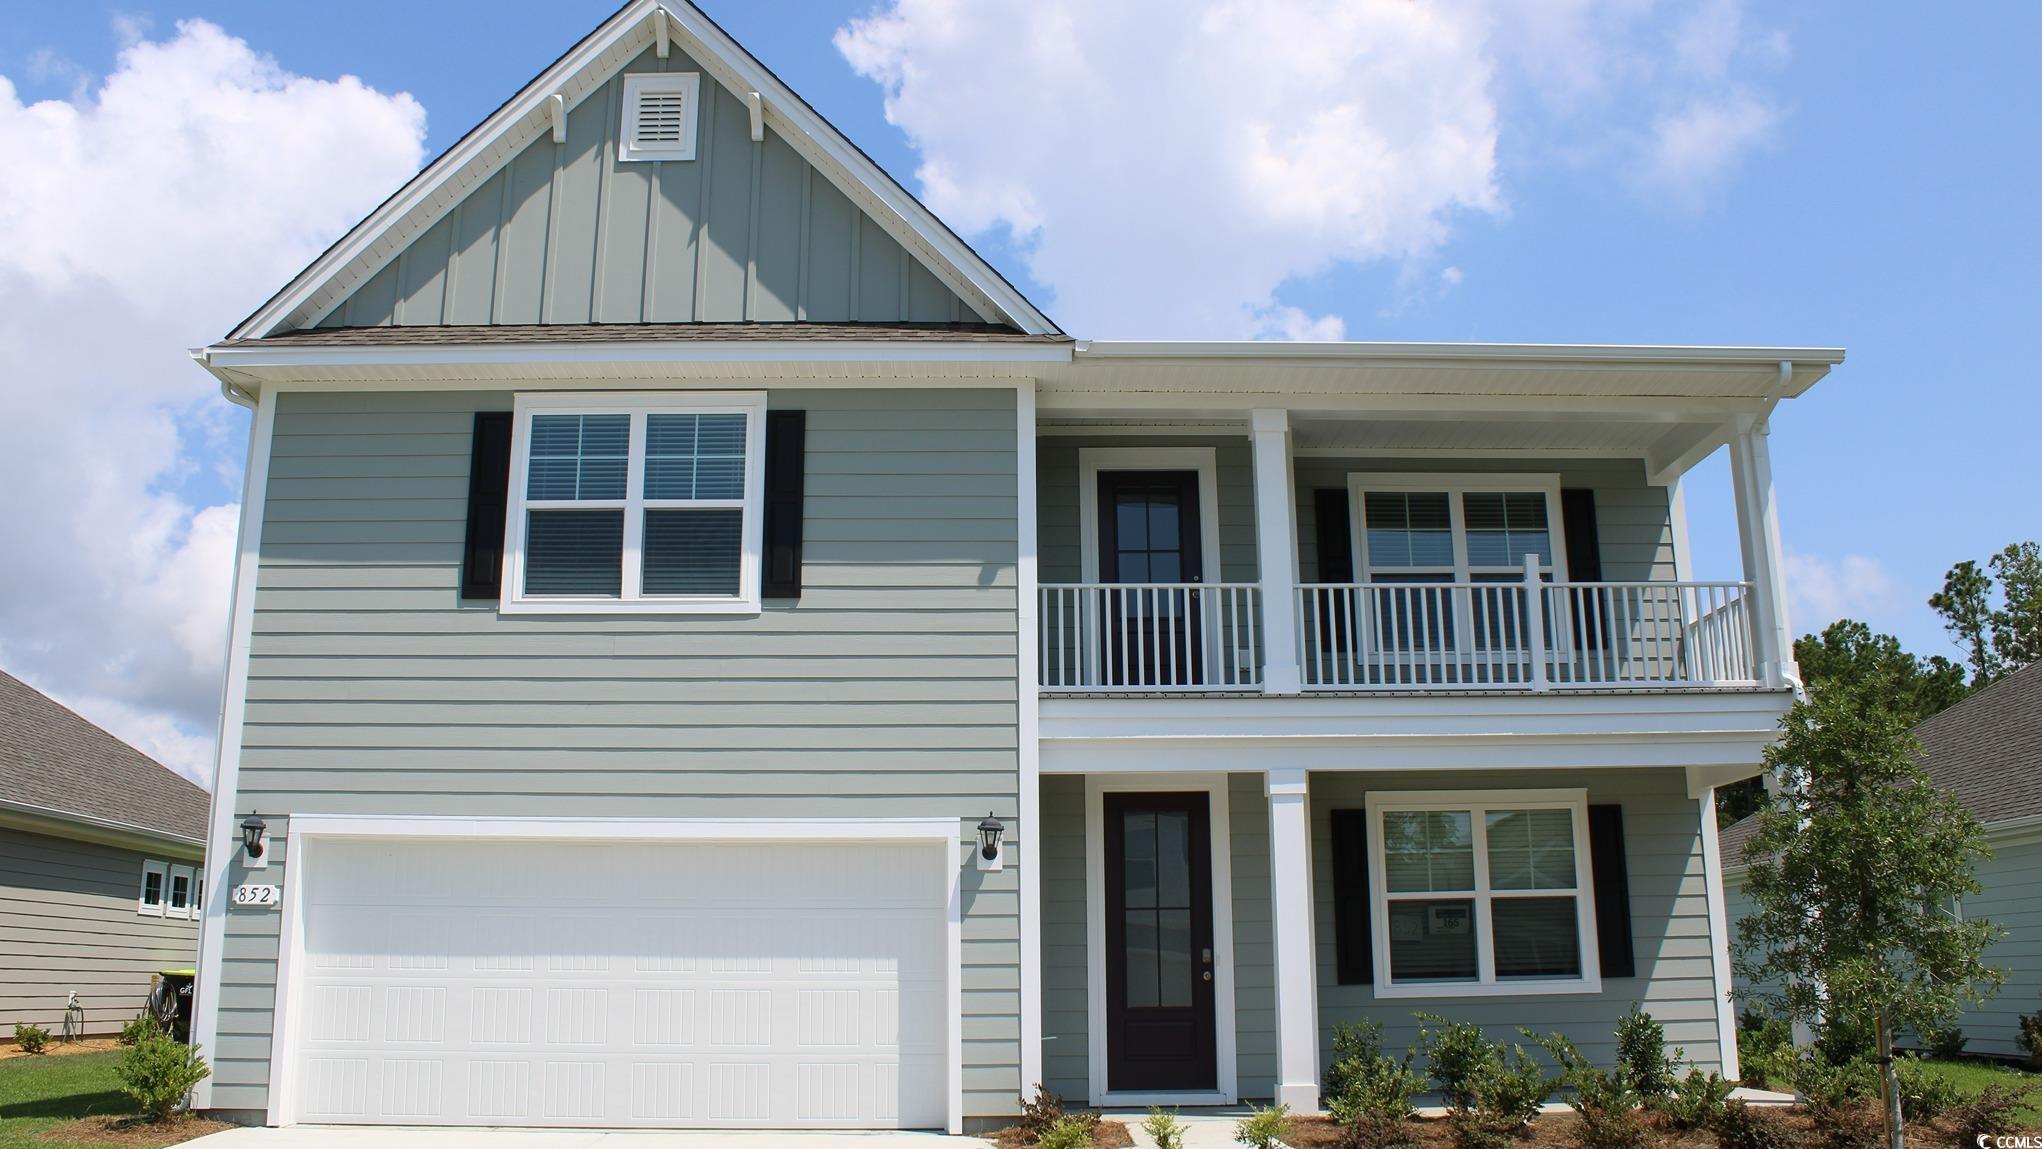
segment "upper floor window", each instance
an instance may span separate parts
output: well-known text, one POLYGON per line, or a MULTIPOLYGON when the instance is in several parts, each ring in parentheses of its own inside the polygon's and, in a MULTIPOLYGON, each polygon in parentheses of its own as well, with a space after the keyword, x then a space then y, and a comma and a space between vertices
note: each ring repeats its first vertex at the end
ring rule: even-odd
POLYGON ((517 397, 506 551, 506 611, 747 611, 758 610, 765 398, 761 393, 699 393, 695 394, 523 395, 517 397))
POLYGON ((1563 555, 1557 475, 1389 475, 1357 474, 1351 476, 1362 529, 1356 532, 1357 570, 1364 572, 1364 581, 1382 583, 1482 582, 1522 579, 1526 555, 1534 556, 1547 579, 1564 575, 1555 556, 1563 555))

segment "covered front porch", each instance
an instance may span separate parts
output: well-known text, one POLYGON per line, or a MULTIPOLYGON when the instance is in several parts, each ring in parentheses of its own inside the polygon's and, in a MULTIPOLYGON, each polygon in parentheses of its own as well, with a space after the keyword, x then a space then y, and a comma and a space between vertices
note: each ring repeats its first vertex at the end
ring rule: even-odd
POLYGON ((1379 1020, 1393 1049, 1414 1041, 1417 1011, 1479 1023, 1494 1036, 1516 1039, 1518 1027, 1563 1033, 1600 1061, 1612 1058, 1615 1022, 1634 1002, 1643 1004, 1698 1064, 1735 1074, 1727 963, 1711 794, 1690 770, 1667 766, 1451 770, 1271 767, 1258 755, 1238 755, 1229 766, 1048 774, 1041 779, 1043 1078, 1049 1089, 1095 1106, 1226 1105, 1271 1098, 1313 1112, 1336 1024, 1379 1020))

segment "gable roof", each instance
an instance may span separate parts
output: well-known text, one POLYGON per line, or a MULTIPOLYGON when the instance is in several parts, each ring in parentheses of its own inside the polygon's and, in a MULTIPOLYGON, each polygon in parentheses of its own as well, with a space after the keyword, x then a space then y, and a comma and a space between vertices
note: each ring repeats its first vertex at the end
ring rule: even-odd
MULTIPOLYGON (((1923 764, 1935 785, 1958 799, 1988 828, 2011 821, 2042 817, 2042 662, 2036 662, 2003 678, 1952 707, 1928 718, 1914 729, 1922 749, 1923 764)), ((1756 830, 1757 817, 1752 814, 1721 831, 1721 857, 1725 866, 1742 866, 1744 847, 1756 830)))
POLYGON ((200 844, 204 841, 210 800, 207 792, 9 674, 0 671, 0 808, 152 833, 200 844))
POLYGON ((387 267, 417 238, 445 218, 481 183, 505 168, 530 143, 553 129, 556 96, 565 111, 599 90, 649 47, 670 42, 698 62, 722 88, 756 105, 759 129, 770 128, 945 287, 985 320, 1007 324, 1027 334, 1056 334, 1059 329, 997 271, 857 147, 701 11, 685 0, 631 0, 392 195, 230 333, 229 340, 257 339, 316 324, 351 293, 387 267))

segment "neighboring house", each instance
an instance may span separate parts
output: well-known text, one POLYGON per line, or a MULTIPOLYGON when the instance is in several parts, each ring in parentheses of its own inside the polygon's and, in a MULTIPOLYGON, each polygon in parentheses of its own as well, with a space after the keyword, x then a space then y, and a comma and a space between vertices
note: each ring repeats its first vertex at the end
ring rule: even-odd
MULTIPOLYGON (((1979 864, 1977 875, 1984 890, 1961 901, 1957 913, 1996 922, 2006 930, 2005 938, 1987 951, 1985 961, 2007 974, 2002 989, 1978 1008, 1966 1010, 1958 1021, 1967 1039, 1966 1052, 2006 1057, 2028 1056, 2017 1042, 2021 1017, 2042 1011, 2042 662, 2013 673, 1915 727, 1924 766, 1936 786, 1961 801, 1982 822, 1993 857, 1979 864)), ((1745 845, 1757 828, 1755 815, 1722 830, 1727 900, 1733 926, 1752 911, 1743 889, 1745 845)))
POLYGON ((61 1033, 71 993, 78 995, 84 1034, 111 1034, 145 1009, 154 973, 193 966, 206 891, 203 862, 208 800, 207 792, 10 675, 0 672, 0 1037, 11 1036, 13 1024, 30 1023, 61 1033))
POLYGON ((212 900, 204 928, 198 1036, 217 1058, 199 1106, 253 1121, 486 1125, 976 1127, 1008 1121, 1032 1082, 1097 1105, 1277 1098, 1311 1110, 1334 1023, 1376 1016, 1407 1041, 1414 1009, 1566 1033, 1606 1058, 1616 1018, 1639 1001, 1703 1064, 1734 1063, 1711 788, 1756 773, 1793 681, 1766 418, 1842 361, 1840 350, 1604 346, 1082 342, 1069 337, 724 32, 681 0, 632 0, 197 359, 254 415, 213 832, 213 884, 278 907, 212 900), (1729 446, 1745 579, 1694 581, 1679 484, 1688 467, 1729 446), (235 845, 251 816, 268 836, 258 870, 235 845))

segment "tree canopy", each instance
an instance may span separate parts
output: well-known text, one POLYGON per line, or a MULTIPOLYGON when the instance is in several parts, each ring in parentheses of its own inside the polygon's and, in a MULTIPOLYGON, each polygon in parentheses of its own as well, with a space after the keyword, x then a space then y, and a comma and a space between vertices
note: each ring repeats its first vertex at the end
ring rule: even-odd
POLYGON ((1980 688, 2042 657, 2042 545, 2028 541, 2008 545, 1985 562, 1991 573, 1970 559, 1959 563, 1948 570, 1943 590, 1929 598, 1929 605, 1941 615, 1952 638, 1960 646, 1973 673, 1972 685, 1980 688))

